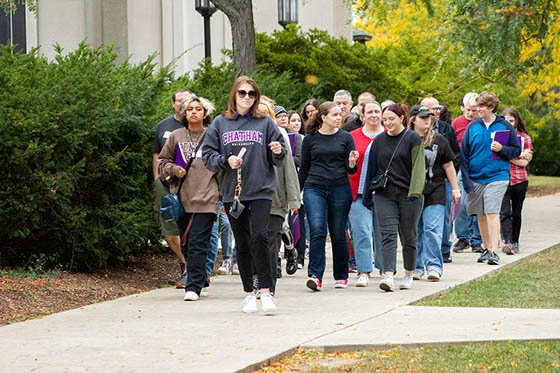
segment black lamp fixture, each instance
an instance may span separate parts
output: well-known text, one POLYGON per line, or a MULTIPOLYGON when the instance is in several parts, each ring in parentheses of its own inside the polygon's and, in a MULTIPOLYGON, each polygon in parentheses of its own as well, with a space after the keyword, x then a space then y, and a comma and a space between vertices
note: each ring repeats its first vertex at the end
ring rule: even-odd
POLYGON ((195 10, 203 16, 204 20, 204 30, 205 58, 211 57, 211 50, 210 27, 210 18, 217 10, 213 3, 209 0, 195 0, 195 10))
POLYGON ((278 22, 281 26, 285 27, 289 24, 298 24, 298 0, 278 0, 278 22))

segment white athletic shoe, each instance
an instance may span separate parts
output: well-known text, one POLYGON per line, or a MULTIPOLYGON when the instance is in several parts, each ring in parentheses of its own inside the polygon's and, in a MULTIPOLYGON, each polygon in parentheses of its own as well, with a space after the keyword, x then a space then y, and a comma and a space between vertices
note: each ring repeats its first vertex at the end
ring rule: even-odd
POLYGON ((197 292, 192 291, 188 291, 185 293, 184 300, 187 301, 195 301, 199 300, 199 295, 195 293, 197 292))
POLYGON ((262 308, 264 315, 275 315, 277 311, 277 308, 275 304, 274 299, 271 295, 270 293, 263 293, 262 292, 261 297, 262 308))
POLYGON ((403 290, 411 289, 413 285, 413 276, 411 275, 405 274, 403 278, 402 282, 400 285, 400 289, 403 290))
POLYGON ((392 275, 390 275, 382 274, 382 278, 379 284, 379 288, 384 291, 387 292, 392 292, 395 290, 394 279, 392 275))
POLYGON ((258 311, 257 306, 257 300, 255 295, 247 295, 243 301, 242 303, 243 305, 243 312, 246 313, 255 313, 258 311))
POLYGON ((369 277, 367 274, 364 273, 359 276, 359 277, 356 284, 357 287, 368 287, 369 277))

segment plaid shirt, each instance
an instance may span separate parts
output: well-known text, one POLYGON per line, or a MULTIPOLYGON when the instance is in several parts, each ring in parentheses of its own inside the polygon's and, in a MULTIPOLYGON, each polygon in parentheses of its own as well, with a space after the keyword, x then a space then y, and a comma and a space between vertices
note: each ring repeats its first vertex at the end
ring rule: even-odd
MULTIPOLYGON (((521 167, 510 163, 510 185, 515 185, 523 182, 528 180, 528 175, 525 167, 521 167)), ((517 135, 522 137, 524 140, 523 150, 528 149, 533 149, 532 141, 529 135, 525 133, 517 131, 517 135)))

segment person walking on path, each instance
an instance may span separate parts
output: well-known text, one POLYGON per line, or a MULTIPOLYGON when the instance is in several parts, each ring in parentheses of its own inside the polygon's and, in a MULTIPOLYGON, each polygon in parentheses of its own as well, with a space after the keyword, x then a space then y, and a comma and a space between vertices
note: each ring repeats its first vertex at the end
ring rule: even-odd
MULTIPOLYGON (((436 133, 441 134, 448 142, 455 156, 454 165, 457 173, 459 169, 460 147, 458 143, 456 134, 450 123, 443 121, 440 117, 443 107, 439 104, 438 100, 433 97, 426 97, 421 101, 421 105, 427 106, 433 114, 431 118, 433 127, 436 133)), ((446 263, 452 263, 451 252, 451 247, 452 243, 449 238, 453 229, 449 218, 452 205, 452 189, 448 180, 445 181, 446 189, 446 196, 445 215, 442 238, 441 249, 445 264, 446 263)))
MULTIPOLYGON (((291 151, 287 151, 285 160, 281 166, 274 166, 274 170, 276 178, 276 187, 272 197, 268 235, 271 255, 272 283, 271 292, 276 296, 276 283, 282 272, 280 250, 282 242, 283 226, 286 216, 290 212, 296 213, 301 206, 300 201, 300 190, 296 166, 291 151)), ((288 122, 287 113, 283 107, 279 106, 274 106, 274 110, 275 118, 286 144, 289 144, 288 134, 282 125, 288 122), (278 118, 278 114, 282 115, 286 113, 286 118, 278 118)), ((297 265, 294 261, 294 266, 297 271, 297 265)), ((289 256, 285 249, 286 258, 289 256)), ((291 250, 294 250, 292 246, 291 250)))
MULTIPOLYGON (((482 253, 482 240, 478 224, 478 220, 477 216, 468 216, 466 210, 466 194, 463 186, 462 177, 462 171, 459 171, 458 178, 459 187, 462 196, 461 203, 461 209, 459 214, 455 220, 455 232, 457 239, 452 248, 453 252, 457 253, 461 253, 470 247, 474 253, 482 253)), ((458 142, 461 147, 463 135, 470 122, 478 117, 476 101, 478 94, 473 92, 469 92, 463 98, 461 108, 463 114, 452 122, 452 126, 456 133, 458 142)))
POLYGON ((392 104, 383 109, 383 121, 387 131, 378 135, 374 141, 369 155, 365 185, 372 186, 372 180, 386 180, 386 182, 381 181, 372 201, 371 193, 366 193, 363 200, 364 205, 369 208, 375 204, 375 217, 380 228, 382 239, 383 274, 379 286, 381 290, 388 292, 395 290, 394 277, 396 272, 397 254, 397 233, 402 242, 405 274, 399 289, 411 289, 413 282, 413 272, 416 267, 417 245, 417 226, 423 206, 423 191, 425 179, 425 165, 423 145, 422 140, 418 134, 404 127, 408 124, 407 107, 403 104, 392 104))
POLYGON ((208 170, 202 161, 201 145, 204 136, 205 126, 209 124, 213 106, 205 99, 192 96, 183 103, 186 115, 186 126, 171 133, 162 150, 159 157, 159 171, 164 179, 173 182, 172 190, 178 194, 185 213, 177 222, 182 239, 182 248, 183 254, 188 261, 187 272, 187 280, 184 301, 197 301, 201 294, 201 290, 209 285, 206 263, 211 231, 218 212, 219 197, 217 173, 208 170))
POLYGON ((358 115, 354 119, 347 122, 342 126, 342 129, 348 132, 352 132, 356 129, 360 128, 364 125, 363 121, 364 109, 366 104, 371 102, 375 102, 375 96, 369 92, 362 92, 358 97, 357 101, 358 111, 358 115))
POLYGON ((382 112, 380 104, 375 101, 365 104, 363 116, 364 122, 363 126, 351 132, 356 148, 359 153, 364 155, 357 160, 358 171, 349 177, 353 196, 353 200, 349 214, 350 230, 351 230, 354 252, 357 264, 358 280, 355 286, 364 287, 368 285, 370 273, 373 271, 372 264, 372 238, 374 243, 375 263, 376 268, 382 271, 381 258, 381 239, 378 226, 374 226, 374 209, 370 210, 362 204, 364 194, 368 192, 369 188, 365 184, 367 169, 367 162, 364 167, 363 161, 368 158, 371 147, 375 137, 384 131, 381 121, 382 112))
POLYGON ((348 132, 340 130, 342 116, 340 107, 331 101, 320 104, 318 111, 310 120, 308 126, 309 135, 304 138, 302 146, 302 162, 299 174, 300 185, 303 189, 303 198, 310 229, 310 248, 307 287, 315 292, 322 289, 322 281, 325 268, 325 249, 327 229, 330 233, 333 255, 333 269, 336 288, 346 288, 348 284, 348 249, 345 232, 349 212, 352 201, 352 193, 347 175, 356 173, 358 168, 356 163, 359 157, 352 137, 348 132))
POLYGON ((527 167, 532 158, 533 147, 531 138, 528 134, 524 123, 518 111, 514 108, 505 108, 502 113, 506 120, 511 123, 516 131, 518 138, 521 138, 523 143, 523 149, 519 157, 514 159, 510 160, 510 182, 503 199, 500 213, 501 231, 503 239, 505 243, 502 249, 505 254, 510 255, 519 253, 519 238, 521 229, 522 217, 522 210, 528 185, 528 180, 527 167))
MULTIPOLYGON (((301 116, 297 111, 292 110, 288 112, 289 125, 288 128, 288 133, 294 133, 296 137, 295 138, 294 160, 298 172, 301 164, 301 149, 304 136, 300 132, 303 124, 303 120, 301 116)), ((298 241, 293 243, 297 251, 297 268, 300 269, 304 268, 306 245, 306 236, 305 209, 302 202, 301 206, 297 213, 297 221, 292 220, 294 227, 297 223, 300 235, 298 241)), ((292 213, 289 218, 292 219, 292 213)))
POLYGON ((269 290, 272 285, 270 262, 270 252, 268 240, 268 228, 272 196, 275 189, 275 177, 273 165, 281 166, 286 154, 282 137, 271 117, 260 112, 258 108, 261 95, 259 87, 251 77, 241 76, 235 80, 230 93, 227 110, 215 118, 208 131, 203 150, 203 161, 210 171, 222 171, 222 180, 220 186, 222 198, 234 235, 237 247, 238 264, 245 296, 242 310, 246 313, 258 312, 256 295, 253 291, 253 259, 256 268, 261 296, 262 309, 265 315, 274 315, 277 309, 269 290))
POLYGON ((318 99, 311 98, 306 101, 303 105, 300 113, 302 118, 302 126, 300 130, 300 133, 304 135, 307 133, 307 125, 314 112, 315 114, 318 109, 320 103, 316 100, 318 99))
POLYGON ((518 157, 521 153, 515 129, 505 118, 495 113, 499 103, 498 97, 492 92, 482 92, 477 99, 479 117, 469 124, 462 139, 461 152, 461 166, 464 189, 468 193, 466 203, 468 215, 477 215, 484 246, 484 251, 476 261, 493 265, 499 264, 499 257, 497 253, 500 231, 500 224, 499 215, 503 198, 509 183, 510 160, 518 157), (503 144, 493 139, 498 131, 506 132, 507 136, 503 144), (495 159, 491 156, 494 152, 495 159))
POLYGON ((174 130, 183 128, 184 114, 183 105, 186 100, 191 97, 192 93, 185 89, 178 89, 172 96, 171 102, 174 109, 174 114, 160 122, 156 128, 155 136, 152 148, 152 166, 154 181, 154 215, 159 226, 162 235, 169 247, 179 260, 180 268, 180 278, 176 284, 177 288, 184 289, 187 282, 186 261, 182 253, 179 234, 179 229, 176 222, 167 222, 162 218, 161 209, 161 198, 169 193, 169 183, 161 178, 159 174, 159 156, 166 141, 174 130))
POLYGON ((411 107, 409 128, 417 133, 423 140, 426 169, 426 181, 424 187, 424 206, 419 220, 417 229, 418 251, 415 269, 413 275, 413 279, 417 280, 421 279, 426 271, 428 280, 433 281, 439 281, 443 273, 443 257, 440 247, 443 231, 442 221, 445 217, 445 181, 449 179, 452 189, 453 203, 459 203, 461 196, 453 163, 455 156, 445 138, 434 131, 429 117, 433 115, 426 106, 418 105, 411 107))

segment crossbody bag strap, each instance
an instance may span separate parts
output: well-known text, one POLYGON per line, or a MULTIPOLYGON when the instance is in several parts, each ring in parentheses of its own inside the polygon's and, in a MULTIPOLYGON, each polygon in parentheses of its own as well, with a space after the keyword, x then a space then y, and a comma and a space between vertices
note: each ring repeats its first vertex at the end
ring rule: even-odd
POLYGON ((179 195, 180 190, 188 174, 188 172, 193 162, 196 157, 196 155, 202 144, 207 131, 206 129, 201 136, 196 148, 195 149, 194 154, 189 160, 185 167, 185 174, 183 178, 181 178, 176 194, 179 195))
POLYGON ((397 144, 397 145, 394 150, 390 159, 389 163, 385 172, 385 175, 387 175, 393 159, 402 141, 406 135, 408 129, 404 129, 405 132, 397 144))

